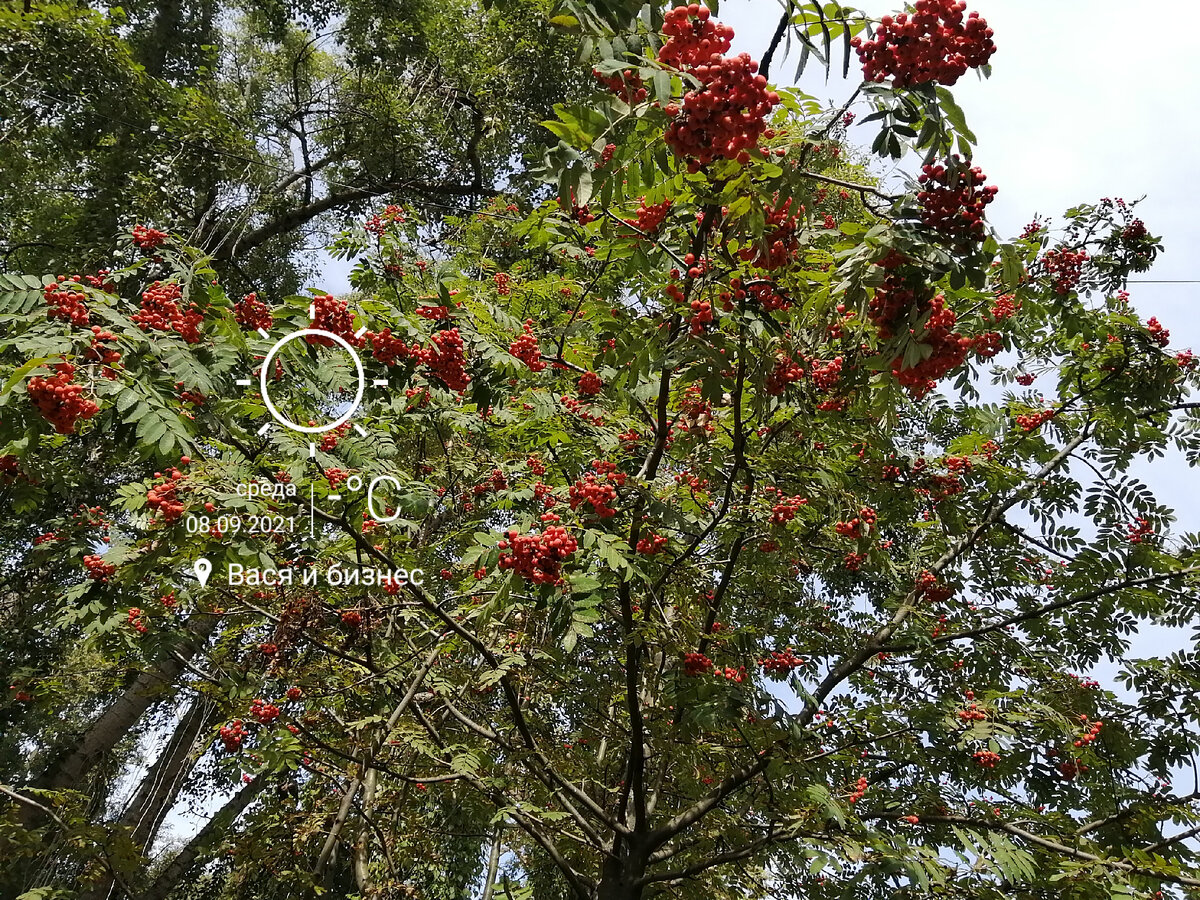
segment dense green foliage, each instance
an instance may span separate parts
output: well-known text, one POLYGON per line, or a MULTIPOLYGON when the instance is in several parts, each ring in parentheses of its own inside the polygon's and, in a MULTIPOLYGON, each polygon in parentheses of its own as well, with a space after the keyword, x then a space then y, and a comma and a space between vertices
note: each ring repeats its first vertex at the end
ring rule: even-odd
MULTIPOLYGON (((950 159, 975 137, 945 86, 865 83, 844 109, 828 109, 798 88, 773 94, 735 57, 716 74, 662 49, 672 18, 574 4, 187 10, 167 4, 107 14, 58 6, 3 13, 5 68, 62 49, 61 80, 36 89, 79 95, 73 117, 29 107, 28 146, 71 146, 60 171, 5 166, 3 240, 31 248, 0 277, 0 892, 32 898, 1196 897, 1197 793, 1169 784, 1200 752, 1197 650, 1128 659, 1141 622, 1195 630, 1199 537, 1173 529, 1175 515, 1134 474, 1137 463, 1170 450, 1200 462, 1192 354, 1171 350, 1164 328, 1132 308, 1128 276, 1147 269, 1160 243, 1120 200, 1079 207, 1012 240, 931 210, 938 180, 963 208, 983 210, 982 180, 950 159), (754 138, 713 159, 685 141, 702 112, 678 110, 720 77, 770 113, 738 124, 754 138), (354 268, 345 298, 293 293, 320 214, 377 203, 324 245, 354 268), (314 436, 278 426, 260 387, 297 424, 331 422, 345 411, 357 378, 346 352, 320 342, 273 344, 301 328, 319 327, 358 348, 365 398, 345 427, 314 436), (875 157, 949 161, 896 194, 872 167, 875 157), (99 142, 71 141, 72 129, 119 114, 140 127, 99 142), (308 130, 317 179, 274 185, 308 130), (880 130, 870 152, 846 136, 855 110, 880 130), (1091 678, 1097 667, 1119 665, 1124 697, 1091 678), (200 145, 230 153, 227 171, 189 156, 200 145), (421 569, 421 583, 375 583, 378 572, 421 569), (188 150, 153 168, 163 133, 188 150), (206 824, 184 828, 170 810, 193 806, 206 824), (304 126, 287 114, 319 96, 304 126)), ((836 47, 866 29, 852 11, 802 4, 780 26, 836 68, 836 47)))

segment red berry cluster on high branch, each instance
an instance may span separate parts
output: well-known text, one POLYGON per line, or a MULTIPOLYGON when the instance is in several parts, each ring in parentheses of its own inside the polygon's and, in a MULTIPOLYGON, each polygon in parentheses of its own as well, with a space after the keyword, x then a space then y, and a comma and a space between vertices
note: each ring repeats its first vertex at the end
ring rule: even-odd
POLYGON ((1052 280, 1054 293, 1064 296, 1076 289, 1083 275, 1083 267, 1089 257, 1085 250, 1074 251, 1062 248, 1048 251, 1041 259, 1041 265, 1046 275, 1052 280))
POLYGON ((232 721, 229 726, 222 726, 219 730, 219 737, 223 744, 225 751, 229 753, 237 752, 241 747, 244 740, 248 735, 241 719, 232 721))
POLYGON ((975 11, 964 17, 967 3, 953 0, 916 0, 914 12, 882 17, 872 40, 864 41, 856 36, 851 43, 857 50, 866 80, 880 82, 890 77, 898 88, 934 82, 952 86, 969 69, 986 65, 996 50, 992 30, 975 11))
MULTIPOLYGON (((308 328, 325 331, 340 337, 352 346, 362 346, 363 339, 355 336, 353 325, 353 317, 346 302, 338 300, 331 295, 319 295, 312 300, 312 320, 308 328)), ((335 343, 332 339, 318 335, 305 335, 305 341, 311 344, 328 347, 335 343)))
POLYGON ((510 294, 511 290, 511 276, 503 272, 497 272, 494 276, 494 282, 499 296, 506 296, 510 294))
POLYGON ((466 370, 465 345, 458 328, 436 331, 431 338, 434 348, 424 348, 415 340, 410 346, 402 339, 393 337, 390 328, 385 328, 381 333, 366 332, 363 340, 370 343, 375 359, 390 367, 403 360, 413 360, 429 368, 429 374, 438 378, 452 391, 463 391, 472 380, 466 370))
POLYGON ((73 433, 76 421, 90 419, 99 412, 99 406, 85 396, 86 386, 74 383, 72 379, 76 368, 68 363, 60 363, 54 367, 57 374, 48 378, 37 376, 30 379, 27 386, 27 393, 40 414, 61 434, 73 433))
POLYGON ((163 245, 168 237, 167 233, 138 224, 132 228, 132 238, 135 245, 144 252, 151 253, 163 245))
POLYGON ((173 468, 166 473, 155 473, 155 478, 160 480, 148 492, 146 498, 148 506, 157 513, 161 513, 164 522, 171 523, 180 519, 185 511, 185 507, 178 497, 179 486, 187 477, 177 468, 173 468))
POLYGON ((665 220, 671 208, 673 202, 671 198, 667 198, 657 204, 647 204, 646 198, 642 197, 639 202, 636 218, 631 220, 623 220, 629 225, 648 235, 657 232, 665 220))
POLYGON ((246 295, 234 304, 234 312, 235 320, 244 330, 253 331, 260 329, 269 331, 273 325, 273 316, 269 307, 257 297, 256 293, 252 292, 246 295))
POLYGON ((711 61, 714 55, 721 56, 729 51, 734 33, 732 28, 711 18, 711 11, 697 3, 675 7, 666 13, 662 32, 668 39, 659 51, 658 57, 661 62, 680 69, 688 69, 711 61))
POLYGON ((260 724, 267 725, 272 723, 280 714, 280 709, 274 704, 267 702, 260 698, 256 698, 251 702, 250 713, 260 724))
POLYGON ((774 369, 767 377, 765 385, 765 392, 772 396, 782 395, 789 385, 801 381, 805 376, 805 371, 799 362, 795 360, 789 355, 781 353, 777 356, 774 369))
POLYGON ((666 132, 666 140, 676 154, 687 160, 690 172, 719 158, 749 162, 749 150, 754 150, 766 130, 766 117, 779 101, 778 95, 769 89, 766 78, 758 73, 758 64, 746 53, 726 57, 733 34, 731 29, 712 20, 707 9, 697 4, 677 7, 668 12, 663 33, 669 36, 659 53, 660 61, 681 69, 699 80, 703 87, 684 93, 682 107, 672 102, 665 110, 673 120, 666 132))
POLYGON ((583 374, 578 380, 577 387, 581 396, 594 396, 600 393, 603 387, 603 384, 600 378, 596 373, 590 371, 583 374))
POLYGON ((929 289, 915 283, 898 268, 893 267, 868 304, 868 317, 877 330, 879 338, 886 341, 909 332, 913 339, 932 348, 930 355, 907 369, 901 356, 894 359, 892 374, 914 397, 922 397, 936 386, 936 382, 964 363, 969 353, 974 352, 986 358, 993 357, 1000 348, 1000 335, 991 331, 972 339, 954 331, 957 321, 956 313, 946 306, 944 295, 931 295, 929 289), (924 331, 917 331, 915 326, 924 319, 924 331))
POLYGON ((102 557, 92 554, 83 556, 83 563, 88 572, 89 577, 96 581, 107 582, 110 577, 116 572, 116 565, 105 563, 102 557))
POLYGON ((794 654, 793 650, 789 647, 784 651, 774 651, 758 662, 764 673, 771 676, 785 676, 795 669, 803 665, 805 661, 794 654))
POLYGON ((120 351, 106 345, 106 342, 118 340, 116 334, 94 325, 91 330, 93 334, 91 343, 85 354, 85 360, 98 363, 108 368, 104 373, 110 377, 115 377, 115 373, 111 373, 111 367, 119 363, 122 355, 120 351))
POLYGON ((773 202, 764 208, 765 224, 762 240, 740 250, 739 255, 742 260, 765 270, 773 270, 789 264, 799 245, 798 237, 799 219, 804 209, 798 204, 793 208, 794 198, 789 197, 781 203, 777 194, 773 202))
POLYGON ((465 369, 465 345, 458 328, 435 332, 431 337, 436 349, 424 351, 422 361, 431 371, 430 373, 438 378, 452 391, 464 391, 471 380, 465 369))
POLYGON ((922 188, 916 197, 922 208, 922 222, 957 247, 984 240, 985 235, 984 218, 985 207, 992 202, 998 190, 995 186, 984 186, 985 177, 979 167, 971 167, 955 155, 944 164, 924 166, 918 180, 922 188))
POLYGON ((179 302, 183 293, 180 285, 174 282, 160 282, 156 281, 143 292, 141 309, 129 318, 144 331, 176 332, 186 343, 199 343, 201 339, 199 327, 204 318, 194 304, 183 310, 179 302))
POLYGON ((527 367, 535 373, 543 371, 547 367, 547 363, 541 360, 541 353, 537 337, 533 332, 533 319, 527 319, 523 326, 523 333, 510 343, 509 352, 515 357, 525 363, 527 367))
POLYGON ((523 536, 516 528, 508 530, 506 539, 497 544, 500 551, 499 566, 500 570, 513 570, 527 580, 537 584, 554 584, 560 582, 562 565, 579 547, 574 536, 562 526, 550 525, 543 534, 531 533, 523 536))
POLYGON ((364 223, 364 227, 367 232, 380 236, 393 224, 405 222, 402 206, 394 205, 387 205, 381 213, 368 217, 364 223))
POLYGON ((643 555, 655 555, 667 547, 669 540, 666 536, 651 533, 647 533, 638 539, 636 546, 636 552, 643 555))
POLYGON ((1167 347, 1170 341, 1170 332, 1162 326, 1156 317, 1151 317, 1147 322, 1147 330, 1153 340, 1161 347, 1167 347))
POLYGON ((430 321, 442 321, 450 318, 449 308, 444 305, 424 305, 416 307, 414 311, 416 315, 430 321))
POLYGON ((90 313, 88 307, 84 304, 85 295, 67 284, 63 284, 65 276, 57 282, 46 286, 43 291, 44 300, 50 308, 47 313, 47 318, 61 318, 77 326, 86 326, 89 321, 90 313))
POLYGON ((630 105, 642 102, 647 98, 647 92, 637 71, 630 69, 617 73, 606 75, 598 69, 593 69, 593 75, 610 91, 630 105))
POLYGON ((616 471, 616 463, 594 460, 592 464, 595 472, 587 474, 569 488, 569 501, 572 511, 586 503, 591 506, 596 516, 603 519, 611 518, 616 515, 616 511, 611 505, 617 498, 617 487, 625 484, 626 474, 616 471))

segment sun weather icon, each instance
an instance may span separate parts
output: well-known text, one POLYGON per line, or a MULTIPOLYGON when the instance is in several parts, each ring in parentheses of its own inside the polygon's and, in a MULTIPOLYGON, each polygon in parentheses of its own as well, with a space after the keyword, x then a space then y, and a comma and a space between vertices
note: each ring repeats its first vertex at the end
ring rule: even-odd
MULTIPOLYGON (((287 430, 311 436, 320 435, 337 429, 349 422, 361 407, 367 382, 361 357, 354 346, 343 336, 324 329, 309 327, 290 332, 275 342, 264 357, 258 373, 258 384, 264 404, 271 417, 256 433, 263 436, 277 425, 287 430), (281 410, 271 395, 270 387, 272 367, 280 353, 293 341, 311 339, 308 343, 320 343, 325 346, 336 346, 346 354, 353 363, 354 375, 353 399, 338 402, 336 417, 322 424, 304 424, 291 420, 281 410)), ((317 443, 310 440, 308 446, 310 459, 316 457, 317 443)), ((235 381, 238 386, 248 387, 254 383, 253 379, 242 378, 235 381)), ((388 387, 387 378, 372 379, 372 386, 388 387)), ((367 437, 369 433, 358 423, 354 423, 353 428, 360 436, 367 437)), ((260 326, 255 331, 268 342, 272 336, 260 326)), ((368 330, 364 324, 355 334, 354 338, 361 338, 368 330)), ((309 304, 309 319, 315 321, 315 307, 309 304)))

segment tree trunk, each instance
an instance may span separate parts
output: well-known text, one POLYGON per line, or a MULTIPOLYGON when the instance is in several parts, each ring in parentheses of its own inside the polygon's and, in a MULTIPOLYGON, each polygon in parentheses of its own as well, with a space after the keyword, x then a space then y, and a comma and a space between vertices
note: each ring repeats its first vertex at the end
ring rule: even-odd
POLYGON ((613 854, 606 857, 602 870, 601 879, 596 891, 596 900, 642 900, 645 888, 637 885, 638 880, 644 875, 646 867, 646 853, 636 847, 614 846, 613 854))
POLYGON ((192 657, 196 654, 216 628, 218 616, 200 615, 191 617, 186 627, 187 636, 176 654, 165 653, 150 670, 141 672, 130 686, 100 716, 88 729, 74 747, 62 755, 34 783, 35 787, 54 790, 72 789, 126 735, 153 702, 177 691, 176 680, 192 657))
MULTIPOLYGON (((197 741, 202 731, 216 719, 216 708, 203 699, 198 699, 187 709, 163 751, 144 777, 120 818, 116 821, 116 827, 130 829, 130 840, 147 854, 167 813, 175 801, 189 772, 203 752, 204 744, 200 745, 197 753, 197 741)), ((80 895, 78 900, 104 900, 109 897, 114 883, 111 876, 103 879, 93 887, 80 895)))
POLYGON ((167 865, 158 877, 140 896, 137 900, 164 900, 178 885, 197 862, 201 855, 219 841, 237 818, 267 786, 271 780, 266 776, 259 776, 238 791, 225 804, 177 855, 167 865))

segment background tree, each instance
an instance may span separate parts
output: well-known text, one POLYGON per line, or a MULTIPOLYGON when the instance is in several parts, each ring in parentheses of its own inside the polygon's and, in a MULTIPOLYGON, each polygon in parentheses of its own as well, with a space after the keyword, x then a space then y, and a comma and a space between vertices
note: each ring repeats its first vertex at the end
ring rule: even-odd
POLYGON ((1152 263, 1161 246, 1123 200, 1076 207, 1057 231, 1037 222, 1007 242, 989 232, 984 213, 995 191, 972 161, 974 139, 947 86, 992 58, 988 26, 950 2, 923 0, 910 15, 877 21, 810 3, 788 11, 764 60, 790 35, 826 64, 856 49, 866 80, 845 108, 827 109, 798 90, 776 90, 709 11, 693 5, 631 19, 620 10, 571 6, 555 22, 578 36, 597 89, 543 124, 558 139, 534 173, 557 187, 557 198, 515 189, 464 216, 391 203, 344 232, 328 249, 354 264, 350 296, 229 293, 225 253, 139 224, 120 245, 128 266, 78 279, 6 274, 1 487, 20 520, 5 526, 10 687, 3 758, 5 888, 13 893, 160 898, 309 895, 544 898, 1194 895, 1198 794, 1168 784, 1197 754, 1195 651, 1127 660, 1137 622, 1195 626, 1196 536, 1173 531, 1173 513, 1128 473, 1133 462, 1172 447, 1196 461, 1195 358, 1130 308, 1125 282, 1152 263), (271 345, 305 326, 336 334, 364 357, 366 398, 349 423, 316 439, 272 425, 260 384, 294 423, 337 419, 357 379, 346 353, 325 337, 271 345), (148 857, 164 818, 180 796, 204 803, 207 823, 156 860, 148 857), (923 155, 919 178, 899 193, 871 176, 871 159, 923 155), (848 145, 845 126, 862 111, 881 130, 870 152, 848 145), (1119 663, 1131 702, 1089 677, 1097 662, 1119 663), (206 587, 190 573, 201 556, 215 567, 206 587), (360 483, 386 475, 372 507, 360 483), (381 575, 420 568, 419 584, 381 575))

